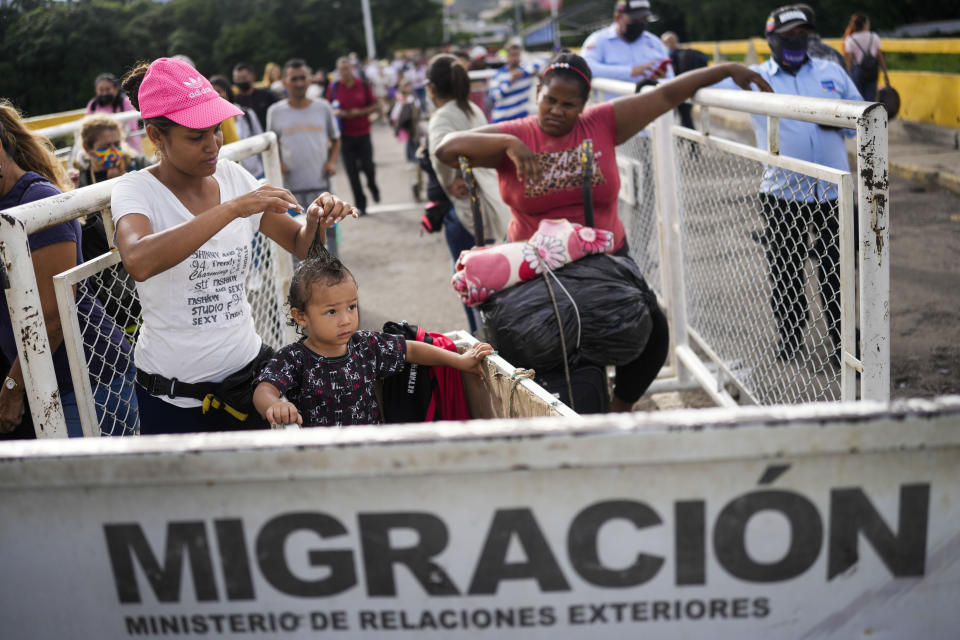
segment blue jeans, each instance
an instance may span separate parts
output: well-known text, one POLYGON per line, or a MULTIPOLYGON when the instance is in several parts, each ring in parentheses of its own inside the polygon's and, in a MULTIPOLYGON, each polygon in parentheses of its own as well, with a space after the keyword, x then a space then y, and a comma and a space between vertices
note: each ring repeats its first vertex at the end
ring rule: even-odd
POLYGON ((143 413, 143 419, 141 425, 141 435, 208 432, 234 430, 245 430, 259 427, 254 420, 240 421, 225 411, 214 409, 204 414, 201 407, 185 408, 178 407, 150 394, 142 387, 137 385, 136 390, 143 413))
MULTIPOLYGON (((115 377, 109 384, 94 383, 94 397, 101 435, 105 436, 116 435, 136 435, 139 431, 139 409, 137 396, 135 392, 135 368, 131 366, 124 375, 115 377)), ((60 395, 69 437, 83 437, 83 433, 75 391, 60 395)))
MULTIPOLYGON (((474 237, 462 224, 456 214, 455 210, 452 206, 444 218, 443 225, 445 237, 452 260, 452 269, 454 269, 461 252, 473 248, 475 243, 474 237)), ((472 334, 482 324, 477 310, 464 304, 465 312, 467 316, 469 328, 472 334)))

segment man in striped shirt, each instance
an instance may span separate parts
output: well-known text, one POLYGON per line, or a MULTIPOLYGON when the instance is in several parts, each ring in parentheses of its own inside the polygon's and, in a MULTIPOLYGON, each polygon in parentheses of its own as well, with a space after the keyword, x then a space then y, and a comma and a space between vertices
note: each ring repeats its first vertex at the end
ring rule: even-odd
POLYGON ((489 96, 493 104, 492 115, 492 123, 500 122, 524 117, 528 115, 531 94, 531 90, 536 80, 536 75, 542 66, 541 61, 535 61, 526 65, 521 65, 522 50, 519 44, 511 44, 508 48, 507 64, 497 71, 490 81, 489 90, 489 96))

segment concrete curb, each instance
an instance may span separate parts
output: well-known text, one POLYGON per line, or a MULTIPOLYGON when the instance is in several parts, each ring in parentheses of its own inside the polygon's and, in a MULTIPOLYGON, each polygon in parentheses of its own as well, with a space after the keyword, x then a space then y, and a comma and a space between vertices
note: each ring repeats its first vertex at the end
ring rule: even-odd
POLYGON ((953 174, 946 174, 942 173, 938 173, 937 184, 942 187, 960 195, 960 176, 953 174))
MULTIPOLYGON (((890 175, 923 185, 939 187, 960 195, 960 175, 922 167, 911 163, 889 159, 889 171, 890 175)), ((851 165, 855 162, 855 154, 850 154, 851 165)))
MULTIPOLYGON (((948 172, 894 159, 892 156, 889 160, 889 172, 891 176, 928 186, 936 186, 960 195, 960 173, 948 172)), ((710 109, 710 120, 712 125, 743 133, 753 134, 753 129, 748 116, 739 114, 735 115, 719 112, 715 109, 710 109)), ((852 167, 856 165, 856 152, 852 150, 849 154, 849 160, 852 167)), ((931 145, 931 149, 943 150, 942 146, 931 145)), ((958 170, 960 170, 960 155, 958 155, 958 170)), ((890 146, 891 151, 895 152, 895 144, 890 146)))

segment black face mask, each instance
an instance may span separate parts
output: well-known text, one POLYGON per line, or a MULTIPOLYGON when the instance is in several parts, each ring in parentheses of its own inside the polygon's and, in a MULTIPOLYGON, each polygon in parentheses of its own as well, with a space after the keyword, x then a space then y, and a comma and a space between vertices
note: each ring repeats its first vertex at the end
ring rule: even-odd
POLYGON ((624 40, 631 43, 637 40, 644 32, 646 24, 645 22, 631 22, 633 23, 626 24, 621 35, 624 40))
POLYGON ((808 37, 806 35, 790 38, 775 34, 771 34, 767 38, 774 60, 787 72, 795 74, 807 59, 807 53, 808 37))
POLYGON ((107 106, 113 103, 115 96, 108 94, 101 94, 96 97, 96 101, 98 105, 103 106, 107 106))
POLYGON ((250 82, 235 82, 234 84, 241 93, 245 93, 251 89, 252 83, 250 82))

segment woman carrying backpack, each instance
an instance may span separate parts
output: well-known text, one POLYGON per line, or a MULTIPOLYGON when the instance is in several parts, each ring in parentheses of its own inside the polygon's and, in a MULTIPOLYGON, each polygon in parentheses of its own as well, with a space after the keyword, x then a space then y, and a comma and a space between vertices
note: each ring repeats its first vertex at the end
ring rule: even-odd
POLYGON ((881 42, 878 35, 870 31, 870 22, 868 16, 863 13, 854 13, 851 17, 842 39, 844 57, 855 84, 864 100, 871 102, 876 101, 878 74, 882 69, 885 86, 890 86, 888 71, 881 48, 881 42))

